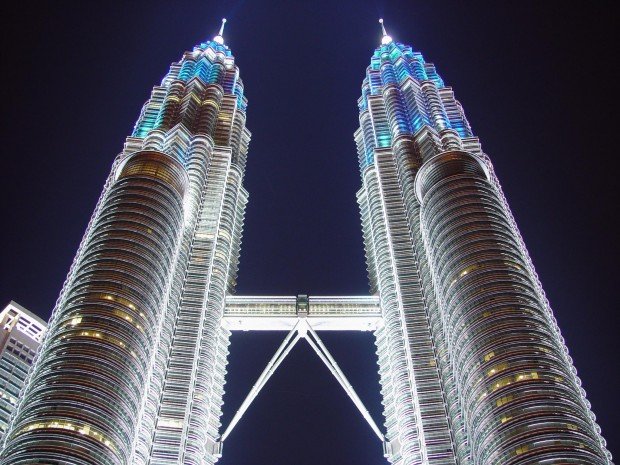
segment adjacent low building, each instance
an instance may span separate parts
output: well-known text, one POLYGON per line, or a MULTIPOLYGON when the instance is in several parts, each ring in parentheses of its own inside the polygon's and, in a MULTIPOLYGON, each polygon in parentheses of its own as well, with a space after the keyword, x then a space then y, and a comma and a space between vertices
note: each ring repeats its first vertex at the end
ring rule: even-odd
POLYGON ((0 313, 0 439, 4 435, 18 398, 47 326, 43 320, 12 300, 0 313))

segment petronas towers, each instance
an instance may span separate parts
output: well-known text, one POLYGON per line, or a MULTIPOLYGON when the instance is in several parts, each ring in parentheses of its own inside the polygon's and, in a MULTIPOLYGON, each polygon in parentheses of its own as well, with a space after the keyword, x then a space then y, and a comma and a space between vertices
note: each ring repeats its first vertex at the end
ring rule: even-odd
POLYGON ((247 103, 237 65, 223 38, 223 25, 216 37, 185 53, 153 91, 121 153, 117 156, 64 285, 32 369, 3 440, 0 464, 78 464, 117 465, 214 464, 225 451, 222 443, 250 403, 297 340, 306 340, 331 370, 382 441, 386 460, 397 465, 611 464, 611 458, 488 156, 484 153, 452 91, 419 52, 394 41, 384 30, 381 44, 373 53, 359 97, 359 129, 355 132, 361 178, 358 198, 372 296, 315 297, 311 296, 234 296, 247 195, 243 182, 250 134, 245 125, 247 103), (226 432, 220 423, 230 331, 265 329, 290 331, 226 432), (319 330, 374 330, 385 419, 383 427, 377 427, 317 334, 319 330))

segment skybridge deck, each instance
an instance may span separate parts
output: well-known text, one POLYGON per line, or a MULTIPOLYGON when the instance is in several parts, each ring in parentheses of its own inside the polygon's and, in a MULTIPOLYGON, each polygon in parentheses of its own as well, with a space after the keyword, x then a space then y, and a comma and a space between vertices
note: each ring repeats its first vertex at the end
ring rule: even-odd
POLYGON ((305 319, 316 331, 327 330, 344 330, 373 331, 382 326, 382 318, 379 298, 374 296, 301 296, 227 296, 222 325, 231 331, 268 330, 292 330, 301 318, 305 319))

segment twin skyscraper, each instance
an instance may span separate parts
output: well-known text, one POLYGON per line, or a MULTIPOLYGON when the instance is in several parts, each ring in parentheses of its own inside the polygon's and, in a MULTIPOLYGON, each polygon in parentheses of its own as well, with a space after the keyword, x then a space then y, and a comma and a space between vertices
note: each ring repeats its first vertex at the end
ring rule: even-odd
MULTIPOLYGON (((358 196, 372 297, 234 297, 247 194, 243 184, 250 134, 246 127, 244 87, 230 49, 224 44, 223 27, 216 37, 185 53, 153 91, 121 153, 117 156, 60 295, 29 378, 4 439, 0 464, 150 465, 213 464, 222 455, 221 417, 230 331, 242 329, 288 329, 298 339, 307 337, 355 401, 352 389, 314 332, 323 329, 371 329, 375 332, 385 421, 379 435, 388 461, 400 465, 611 464, 611 458, 490 161, 472 131, 453 92, 420 53, 393 40, 384 30, 380 46, 373 53, 359 97, 359 128, 355 133, 361 178, 358 196)), ((283 349, 265 374, 275 368, 288 349, 283 349)))

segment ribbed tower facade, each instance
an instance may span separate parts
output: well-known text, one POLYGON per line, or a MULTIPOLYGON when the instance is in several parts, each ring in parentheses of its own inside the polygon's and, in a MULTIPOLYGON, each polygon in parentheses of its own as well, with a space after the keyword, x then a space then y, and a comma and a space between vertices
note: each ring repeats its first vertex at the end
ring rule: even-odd
POLYGON ((226 293, 234 288, 247 194, 242 184, 250 135, 245 126, 246 103, 239 71, 221 33, 212 40, 199 45, 172 66, 160 85, 155 87, 123 149, 115 161, 54 310, 49 327, 5 441, 0 464, 55 463, 115 465, 128 464, 206 464, 215 462, 214 445, 218 435, 229 333, 220 324, 226 293))
POLYGON ((386 427, 386 455, 393 464, 473 465, 552 464, 608 464, 612 462, 562 337, 491 164, 467 122, 462 107, 431 64, 410 47, 393 41, 385 32, 380 46, 375 50, 362 85, 362 95, 358 102, 360 127, 355 134, 363 186, 358 193, 372 294, 379 293, 384 325, 376 334, 386 427))
POLYGON ((419 53, 385 35, 371 59, 358 104, 360 128, 355 132, 362 183, 358 193, 372 296, 233 296, 247 194, 242 184, 250 135, 245 126, 247 104, 237 66, 222 36, 223 24, 217 37, 185 53, 154 89, 121 153, 117 156, 64 285, 1 447, 0 464, 145 465, 213 465, 222 454, 222 445, 253 400, 298 341, 305 340, 333 374, 381 442, 386 459, 396 465, 611 465, 611 458, 537 276, 493 170, 452 91, 419 53), (287 335, 225 430, 220 423, 230 331, 283 330, 287 335), (379 428, 317 332, 332 330, 375 331, 386 430, 379 428))

